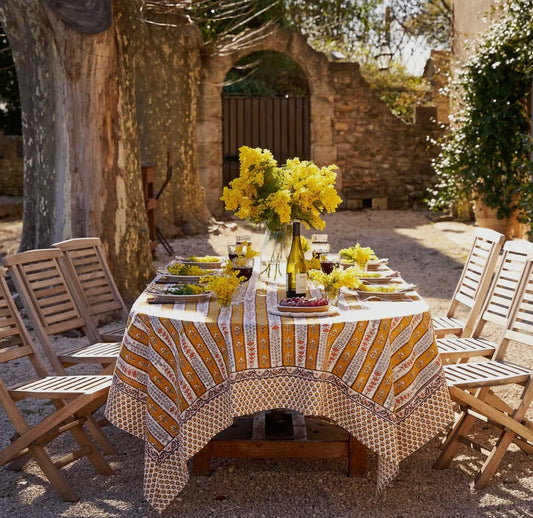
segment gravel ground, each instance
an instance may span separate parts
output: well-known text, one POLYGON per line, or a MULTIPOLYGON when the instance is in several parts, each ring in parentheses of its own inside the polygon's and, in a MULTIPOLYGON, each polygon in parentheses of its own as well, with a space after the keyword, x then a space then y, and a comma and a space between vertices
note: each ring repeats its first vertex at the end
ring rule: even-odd
MULTIPOLYGON (((218 459, 212 460, 212 474, 208 477, 191 474, 189 483, 170 507, 160 515, 153 511, 143 498, 143 446, 141 441, 110 425, 105 430, 119 454, 107 457, 116 472, 111 477, 98 476, 86 460, 78 461, 63 471, 80 496, 78 503, 63 503, 50 487, 35 463, 31 462, 19 473, 0 466, 0 518, 75 517, 134 517, 177 516, 190 518, 211 517, 334 517, 338 518, 369 517, 533 517, 533 459, 512 446, 505 456, 489 488, 476 491, 472 487, 473 476, 482 463, 481 456, 464 449, 447 470, 433 470, 432 465, 439 453, 439 437, 434 439, 402 462, 399 476, 382 494, 376 494, 376 456, 369 451, 367 476, 360 478, 347 478, 347 460, 289 460, 218 459)), ((373 248, 380 257, 390 257, 392 267, 400 271, 405 280, 415 283, 435 314, 444 312, 459 276, 471 242, 474 226, 470 224, 437 220, 425 211, 367 211, 343 212, 328 216, 326 229, 333 250, 359 243, 373 248)), ((225 243, 232 242, 236 233, 253 233, 241 222, 215 226, 209 234, 170 241, 177 254, 225 254, 225 243)), ((16 250, 20 221, 0 221, 1 252, 11 253, 16 250)), ((0 448, 6 445, 13 431, 4 413, 0 411, 0 448)), ((533 352, 511 347, 511 355, 533 367, 533 352)), ((69 437, 53 442, 49 449, 54 456, 71 445, 69 437)), ((14 383, 26 374, 25 366, 9 371, 7 378, 14 383)), ((23 409, 29 421, 37 418, 42 411, 38 406, 23 409)), ((78 339, 64 338, 57 341, 58 348, 68 348, 78 339)), ((480 426, 476 431, 482 439, 490 439, 489 429, 480 426)), ((168 259, 160 248, 157 263, 163 263, 168 259)), ((259 247, 261 235, 254 231, 253 242, 259 247)), ((5 380, 6 370, 0 370, 5 380)))

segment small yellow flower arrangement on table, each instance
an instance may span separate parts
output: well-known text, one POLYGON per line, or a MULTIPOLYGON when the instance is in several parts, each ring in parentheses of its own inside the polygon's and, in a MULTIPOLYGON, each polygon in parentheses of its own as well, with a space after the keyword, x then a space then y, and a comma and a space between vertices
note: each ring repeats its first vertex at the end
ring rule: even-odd
POLYGON ((227 307, 231 304, 232 298, 237 290, 240 283, 242 282, 243 278, 238 276, 237 272, 233 270, 231 262, 227 262, 220 274, 216 274, 206 275, 200 278, 200 282, 206 285, 206 290, 212 291, 217 297, 221 307, 227 307))
POLYGON ((236 251, 238 257, 240 258, 247 259, 252 259, 259 255, 259 251, 253 249, 252 246, 246 243, 242 243, 244 244, 239 244, 235 246, 235 253, 236 251))
POLYGON ((358 265, 362 270, 365 270, 369 261, 378 259, 376 255, 372 248, 368 247, 362 247, 358 242, 356 245, 348 248, 342 249, 339 251, 339 255, 342 261, 346 263, 354 263, 358 265))
POLYGON ((308 274, 309 278, 323 286, 326 297, 331 304, 337 304, 341 288, 358 288, 362 283, 358 277, 358 269, 354 267, 345 269, 339 268, 334 268, 332 272, 327 274, 320 270, 310 270, 308 274))

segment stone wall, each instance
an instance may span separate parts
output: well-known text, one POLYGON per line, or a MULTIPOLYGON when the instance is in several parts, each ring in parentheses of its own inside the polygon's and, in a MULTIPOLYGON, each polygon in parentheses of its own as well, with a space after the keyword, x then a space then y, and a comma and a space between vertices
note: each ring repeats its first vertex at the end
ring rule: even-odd
POLYGON ((344 208, 355 209, 366 207, 399 209, 404 208, 422 208, 428 191, 435 181, 431 162, 434 152, 429 141, 440 136, 442 131, 436 121, 436 109, 432 107, 416 107, 415 124, 408 124, 391 113, 388 107, 374 95, 369 86, 360 74, 358 65, 354 63, 330 63, 329 72, 335 91, 334 140, 337 150, 336 163, 342 171, 341 197, 345 200, 344 208))
POLYGON ((15 135, 5 135, 0 130, 0 195, 20 197, 23 192, 23 167, 22 144, 22 137, 15 135))
POLYGON ((284 30, 280 30, 266 38, 258 39, 256 44, 246 50, 211 58, 205 63, 200 92, 197 132, 200 176, 205 189, 208 206, 212 213, 219 217, 225 215, 220 200, 222 190, 222 131, 221 86, 228 71, 243 55, 263 50, 282 52, 291 57, 304 71, 309 82, 311 113, 311 158, 320 166, 335 163, 339 166, 337 188, 344 202, 341 208, 354 209, 365 207, 382 208, 421 208, 427 195, 427 189, 437 181, 430 163, 435 152, 429 142, 442 134, 442 128, 436 121, 436 107, 416 108, 416 123, 408 124, 392 114, 386 104, 377 98, 361 75, 357 63, 330 62, 324 54, 314 51, 301 35, 284 30))

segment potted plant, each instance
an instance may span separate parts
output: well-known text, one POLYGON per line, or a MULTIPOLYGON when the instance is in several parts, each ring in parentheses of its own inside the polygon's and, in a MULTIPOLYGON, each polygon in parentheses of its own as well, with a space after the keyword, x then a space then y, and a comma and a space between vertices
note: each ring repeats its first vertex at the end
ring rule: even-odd
MULTIPOLYGON (((451 122, 450 129, 441 141, 441 152, 434 162, 439 181, 432 193, 433 197, 429 203, 431 208, 440 209, 469 200, 474 201, 476 217, 487 215, 493 219, 492 223, 502 223, 515 217, 530 227, 533 219, 533 195, 531 154, 533 150, 530 126, 529 96, 532 86, 533 48, 533 13, 530 8, 530 2, 523 0, 514 0, 502 6, 501 16, 477 42, 477 51, 464 64, 457 75, 456 90, 461 97, 457 101, 459 109, 451 122)), ((479 222, 483 226, 490 226, 487 221, 479 222)))

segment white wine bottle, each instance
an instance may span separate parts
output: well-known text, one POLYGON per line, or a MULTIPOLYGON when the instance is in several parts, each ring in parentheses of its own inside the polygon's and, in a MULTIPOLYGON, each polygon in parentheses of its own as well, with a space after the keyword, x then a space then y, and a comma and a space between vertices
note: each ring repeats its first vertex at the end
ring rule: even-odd
POLYGON ((287 266, 286 270, 287 274, 287 298, 298 297, 302 297, 306 295, 307 272, 305 260, 300 237, 300 221, 293 221, 293 235, 291 247, 287 262, 287 266))

